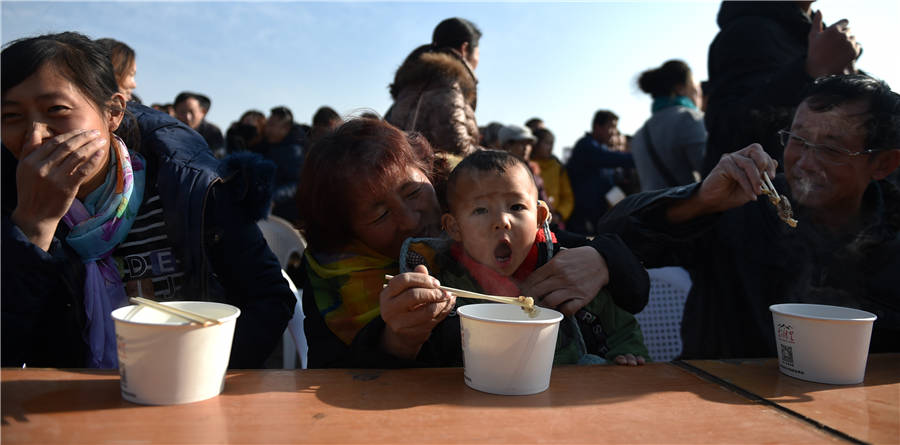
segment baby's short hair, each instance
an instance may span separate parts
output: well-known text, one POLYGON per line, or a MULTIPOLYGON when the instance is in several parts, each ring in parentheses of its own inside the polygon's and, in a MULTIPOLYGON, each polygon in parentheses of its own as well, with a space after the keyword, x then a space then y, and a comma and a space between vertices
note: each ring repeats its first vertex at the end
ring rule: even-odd
POLYGON ((532 180, 531 182, 537 190, 537 187, 530 168, 524 160, 506 151, 498 150, 478 150, 469 155, 460 162, 451 172, 446 185, 446 201, 448 210, 453 211, 453 200, 455 188, 459 177, 464 173, 470 171, 506 173, 511 168, 515 166, 519 166, 527 172, 532 180))

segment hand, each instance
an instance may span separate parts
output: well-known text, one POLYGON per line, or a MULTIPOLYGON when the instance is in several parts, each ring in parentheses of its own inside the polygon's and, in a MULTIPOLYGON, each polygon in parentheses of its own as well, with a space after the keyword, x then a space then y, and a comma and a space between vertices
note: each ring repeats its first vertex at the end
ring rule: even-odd
POLYGON ((577 248, 562 250, 547 263, 536 270, 524 281, 520 287, 523 295, 534 297, 539 305, 555 309, 566 315, 571 315, 587 305, 609 281, 609 271, 605 260, 593 247, 584 246, 577 248))
POLYGON ((637 356, 630 354, 623 355, 619 355, 615 357, 615 361, 617 365, 621 365, 634 366, 644 365, 646 361, 643 356, 637 356))
POLYGON ((770 177, 774 177, 778 163, 767 154, 760 145, 754 143, 739 151, 723 155, 717 165, 703 181, 696 195, 691 198, 672 205, 667 212, 668 220, 673 223, 679 223, 707 214, 719 212, 740 206, 750 201, 755 201, 762 192, 762 172, 766 171, 770 177))
POLYGON ((848 20, 843 19, 824 29, 821 11, 816 11, 812 18, 812 23, 808 38, 809 43, 807 52, 806 71, 813 78, 831 74, 848 74, 857 72, 852 64, 858 58, 862 51, 854 36, 850 31, 848 20))
POLYGON ((19 161, 16 172, 16 178, 18 202, 11 216, 12 220, 33 243, 44 250, 48 250, 59 222, 69 209, 82 184, 88 181, 106 159, 104 155, 109 146, 108 141, 95 130, 77 130, 56 136, 42 143, 43 138, 48 135, 46 124, 35 123, 19 155, 19 161))
POLYGON ((419 265, 412 272, 396 275, 380 293, 380 307, 381 315, 387 325, 381 340, 382 348, 387 352, 401 358, 414 359, 422 345, 429 337, 434 327, 444 320, 455 305, 455 296, 440 289, 438 280, 430 276, 425 266, 419 265))

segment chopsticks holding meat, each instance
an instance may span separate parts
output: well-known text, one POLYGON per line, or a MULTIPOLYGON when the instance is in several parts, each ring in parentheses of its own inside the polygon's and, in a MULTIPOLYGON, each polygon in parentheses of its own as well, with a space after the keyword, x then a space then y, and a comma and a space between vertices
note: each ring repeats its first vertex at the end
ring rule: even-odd
POLYGON ((766 171, 762 172, 762 192, 768 196, 771 203, 776 207, 779 217, 788 225, 793 228, 797 226, 798 221, 793 218, 792 208, 786 196, 779 195, 775 187, 772 183, 766 171))

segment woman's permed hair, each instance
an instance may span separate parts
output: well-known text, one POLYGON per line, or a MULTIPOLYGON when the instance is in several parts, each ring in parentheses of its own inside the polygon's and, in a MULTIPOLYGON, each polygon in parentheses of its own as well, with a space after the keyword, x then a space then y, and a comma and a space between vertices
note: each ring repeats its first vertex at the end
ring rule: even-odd
POLYGON ((377 195, 386 192, 391 178, 406 175, 407 168, 412 167, 420 170, 431 180, 433 172, 434 154, 427 140, 417 133, 407 134, 387 122, 380 120, 357 118, 348 121, 313 144, 308 153, 300 175, 297 196, 299 215, 298 225, 313 251, 326 252, 335 251, 350 243, 354 238, 351 222, 353 208, 377 195), (355 194, 359 189, 365 191, 361 197, 355 194))

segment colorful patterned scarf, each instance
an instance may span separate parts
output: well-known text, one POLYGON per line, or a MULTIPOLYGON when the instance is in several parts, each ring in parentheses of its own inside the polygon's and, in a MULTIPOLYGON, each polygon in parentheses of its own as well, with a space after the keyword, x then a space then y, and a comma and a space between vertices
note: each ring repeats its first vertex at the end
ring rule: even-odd
POLYGON ((316 305, 329 329, 346 344, 350 344, 360 330, 380 313, 379 294, 385 281, 383 277, 387 274, 398 274, 398 260, 385 257, 359 242, 354 242, 342 251, 334 254, 313 253, 309 248, 304 253, 308 262, 307 274, 315 295, 316 305))
POLYGON ((104 183, 82 201, 76 199, 62 220, 72 229, 65 240, 80 256, 85 265, 86 275, 84 290, 84 303, 87 320, 85 339, 90 347, 89 366, 93 368, 117 368, 117 354, 114 324, 110 314, 112 310, 125 305, 127 301, 124 286, 115 263, 111 256, 115 247, 125 239, 134 221, 143 198, 145 177, 144 162, 138 153, 130 153, 121 139, 115 137, 114 150, 111 150, 109 169, 104 183))

